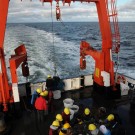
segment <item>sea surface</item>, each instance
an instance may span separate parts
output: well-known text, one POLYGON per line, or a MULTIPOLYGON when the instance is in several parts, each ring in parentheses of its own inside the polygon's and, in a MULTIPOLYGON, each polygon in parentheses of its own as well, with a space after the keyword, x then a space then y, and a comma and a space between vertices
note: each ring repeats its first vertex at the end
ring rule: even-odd
MULTIPOLYGON (((78 22, 66 23, 52 23, 25 23, 7 24, 6 35, 4 44, 5 50, 6 62, 7 64, 9 81, 11 81, 10 77, 9 66, 9 59, 12 54, 14 54, 14 49, 21 44, 25 44, 27 50, 28 56, 28 62, 30 71, 29 82, 37 82, 44 81, 47 77, 47 75, 55 75, 55 68, 56 70, 56 75, 60 75, 60 78, 65 78, 76 77, 81 75, 85 75, 93 73, 95 63, 92 57, 87 56, 87 66, 86 70, 80 70, 79 63, 80 58, 79 49, 81 40, 85 40, 90 43, 93 47, 97 49, 101 49, 101 37, 99 28, 99 24, 96 22, 86 22, 82 23, 78 22)), ((122 22, 124 23, 119 23, 121 39, 121 44, 118 64, 119 62, 118 72, 133 78, 135 78, 135 23, 126 23, 122 22)), ((17 70, 19 81, 19 83, 23 83, 27 80, 22 76, 21 65, 17 70)), ((113 58, 116 62, 115 56, 113 58)))

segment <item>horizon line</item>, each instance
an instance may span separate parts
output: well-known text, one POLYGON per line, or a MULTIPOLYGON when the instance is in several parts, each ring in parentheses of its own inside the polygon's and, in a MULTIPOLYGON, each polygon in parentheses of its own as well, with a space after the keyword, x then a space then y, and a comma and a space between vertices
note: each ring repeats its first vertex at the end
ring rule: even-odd
MULTIPOLYGON (((77 21, 73 21, 69 22, 70 21, 66 21, 63 23, 86 23, 86 22, 93 23, 100 23, 97 21, 84 21, 84 22, 80 21, 81 22, 77 21)), ((46 22, 7 22, 7 24, 14 23, 53 23, 50 21, 46 22)), ((120 21, 117 23, 135 23, 135 21, 120 21)), ((56 22, 52 22, 55 23, 62 23, 59 21, 54 21, 56 22)))

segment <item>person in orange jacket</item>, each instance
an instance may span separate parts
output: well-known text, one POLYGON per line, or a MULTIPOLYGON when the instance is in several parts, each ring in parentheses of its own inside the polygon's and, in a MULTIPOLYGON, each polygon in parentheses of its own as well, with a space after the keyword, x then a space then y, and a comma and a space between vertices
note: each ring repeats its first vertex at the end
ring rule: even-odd
POLYGON ((48 112, 48 107, 47 102, 44 97, 45 96, 44 92, 41 92, 40 95, 41 96, 37 98, 35 102, 35 107, 37 111, 37 117, 39 122, 43 122, 44 118, 44 114, 47 110, 48 112))
POLYGON ((68 108, 64 108, 64 111, 62 113, 63 123, 70 123, 70 109, 68 108))

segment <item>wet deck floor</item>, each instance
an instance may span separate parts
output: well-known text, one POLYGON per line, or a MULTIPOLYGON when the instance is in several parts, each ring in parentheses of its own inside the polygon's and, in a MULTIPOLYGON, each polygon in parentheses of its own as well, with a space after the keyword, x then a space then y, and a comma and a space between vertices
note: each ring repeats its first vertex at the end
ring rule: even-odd
POLYGON ((19 118, 12 117, 8 122, 8 124, 11 128, 10 133, 7 135, 48 135, 48 131, 51 124, 54 119, 55 121, 55 117, 57 113, 61 113, 64 107, 63 103, 63 99, 67 98, 71 98, 75 100, 75 104, 77 104, 80 102, 86 102, 86 99, 90 98, 88 99, 90 100, 87 100, 89 107, 92 107, 97 108, 101 106, 105 106, 108 110, 108 111, 118 113, 121 119, 122 119, 123 125, 125 127, 127 134, 128 135, 135 135, 135 125, 134 127, 131 123, 131 117, 129 110, 130 106, 129 102, 125 102, 124 104, 118 105, 113 101, 103 100, 103 99, 99 97, 95 97, 99 99, 95 99, 97 100, 91 98, 90 99, 91 95, 92 88, 90 87, 82 90, 71 92, 73 91, 62 93, 62 98, 58 100, 54 100, 55 110, 54 112, 48 115, 43 123, 38 123, 34 111, 31 112, 27 110, 23 111, 23 116, 19 118))

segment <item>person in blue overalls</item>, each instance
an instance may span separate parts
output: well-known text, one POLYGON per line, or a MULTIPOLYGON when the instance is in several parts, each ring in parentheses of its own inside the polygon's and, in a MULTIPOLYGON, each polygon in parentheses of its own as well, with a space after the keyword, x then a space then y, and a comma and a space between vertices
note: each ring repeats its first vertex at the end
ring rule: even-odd
POLYGON ((37 96, 38 98, 41 92, 42 92, 40 88, 39 88, 33 92, 31 99, 31 105, 33 105, 34 107, 35 102, 37 98, 37 96))

